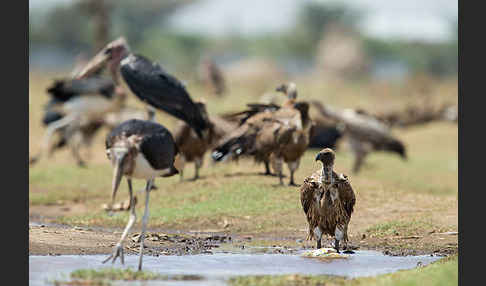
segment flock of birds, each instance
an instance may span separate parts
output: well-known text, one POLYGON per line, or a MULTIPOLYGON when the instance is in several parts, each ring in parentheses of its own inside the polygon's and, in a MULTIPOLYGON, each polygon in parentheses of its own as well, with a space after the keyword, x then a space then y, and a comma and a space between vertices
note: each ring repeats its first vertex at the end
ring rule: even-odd
MULTIPOLYGON (((146 181, 145 196, 145 207, 140 238, 139 270, 142 266, 144 239, 149 213, 149 195, 154 186, 154 179, 179 174, 182 181, 184 164, 193 161, 196 167, 194 179, 198 179, 205 153, 210 150, 213 161, 236 160, 242 156, 252 158, 265 166, 265 175, 278 175, 279 183, 283 184, 283 166, 285 162, 290 172, 289 185, 296 185, 294 177, 302 156, 309 147, 328 147, 317 153, 316 160, 322 162, 322 169, 306 178, 300 188, 302 206, 309 224, 308 239, 315 238, 320 249, 322 234, 328 234, 335 237, 335 248, 339 251, 341 241, 347 245, 347 229, 356 199, 347 176, 333 171, 336 141, 344 135, 348 138, 355 160, 353 171, 358 172, 366 155, 372 151, 379 150, 394 152, 406 159, 405 145, 391 134, 389 127, 375 117, 361 111, 333 109, 316 101, 297 101, 298 91, 293 82, 278 86, 275 90, 287 97, 283 104, 248 104, 246 110, 220 115, 208 114, 205 102, 192 100, 184 85, 176 78, 168 73, 159 65, 140 55, 133 54, 123 36, 109 44, 71 78, 56 81, 46 90, 50 95, 43 120, 46 130, 41 152, 29 160, 31 164, 65 146, 69 146, 78 164, 85 165, 79 154, 80 147, 90 145, 96 133, 105 125, 111 130, 105 140, 106 153, 113 166, 112 193, 112 206, 122 178, 126 178, 129 189, 129 220, 113 252, 104 262, 119 258, 124 263, 123 243, 136 219, 135 206, 136 199, 133 194, 132 179, 142 179, 146 181), (155 122, 155 110, 161 110, 181 120, 173 133, 163 126, 155 122), (134 95, 145 103, 146 111, 125 106, 127 95, 122 86, 122 79, 134 95), (310 119, 309 111, 311 107, 316 108, 325 120, 321 125, 321 118, 310 119), (100 76, 103 70, 108 70, 109 77, 100 76), (58 141, 51 143, 54 134, 58 135, 58 141), (329 125, 330 119, 335 125, 329 125)), ((221 93, 224 88, 219 84, 216 91, 221 93)), ((221 74, 209 78, 222 79, 221 74)), ((216 67, 208 65, 213 72, 216 67)))

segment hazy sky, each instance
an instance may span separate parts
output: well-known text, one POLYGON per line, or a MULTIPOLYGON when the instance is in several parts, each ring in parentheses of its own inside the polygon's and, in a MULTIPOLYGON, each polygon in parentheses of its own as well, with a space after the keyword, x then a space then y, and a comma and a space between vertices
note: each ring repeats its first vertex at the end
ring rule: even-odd
MULTIPOLYGON (((440 40, 448 37, 449 29, 447 19, 457 19, 458 9, 458 0, 344 0, 338 1, 312 0, 202 0, 197 3, 186 7, 178 11, 170 20, 171 24, 176 28, 184 31, 219 35, 236 31, 243 34, 250 34, 277 31, 287 28, 294 23, 296 14, 300 4, 307 1, 326 2, 342 2, 358 8, 363 8, 367 13, 361 25, 362 31, 367 34, 385 38, 392 37, 433 40, 440 40)), ((52 4, 72 2, 74 0, 29 0, 29 9, 37 9, 41 7, 48 9, 52 4)))

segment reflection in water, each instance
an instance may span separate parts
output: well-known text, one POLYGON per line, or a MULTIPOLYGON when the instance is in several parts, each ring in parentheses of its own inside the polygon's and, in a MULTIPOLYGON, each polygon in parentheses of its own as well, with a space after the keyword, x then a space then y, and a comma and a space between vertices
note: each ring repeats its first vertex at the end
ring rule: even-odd
MULTIPOLYGON (((302 257, 298 255, 272 254, 238 254, 218 253, 211 255, 201 255, 144 257, 144 269, 166 275, 202 275, 205 280, 175 281, 167 281, 139 282, 145 285, 207 285, 210 281, 210 285, 225 285, 225 280, 232 276, 243 275, 281 275, 288 274, 331 275, 344 276, 350 278, 383 274, 405 269, 415 268, 419 261, 423 266, 440 258, 439 257, 423 256, 408 256, 404 257, 392 256, 387 256, 375 251, 358 251, 347 259, 342 259, 325 262, 315 259, 302 257)), ((77 269, 113 267, 101 263, 104 257, 103 255, 87 255, 83 256, 71 255, 63 255, 59 256, 29 256, 29 285, 49 285, 47 281, 58 280, 69 280, 69 274, 77 269)), ((138 256, 134 255, 126 255, 125 260, 125 267, 137 268, 138 256)), ((127 285, 126 282, 119 282, 114 285, 127 285)), ((114 267, 123 267, 117 263, 114 267)), ((131 281, 129 285, 137 285, 131 281)))

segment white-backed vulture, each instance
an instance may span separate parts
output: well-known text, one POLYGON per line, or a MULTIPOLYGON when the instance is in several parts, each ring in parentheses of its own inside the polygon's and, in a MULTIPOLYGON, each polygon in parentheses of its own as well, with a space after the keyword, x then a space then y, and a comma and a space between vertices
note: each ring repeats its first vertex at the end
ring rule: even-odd
POLYGON ((349 222, 351 218, 356 200, 355 195, 348 178, 346 175, 334 172, 333 167, 335 158, 335 154, 333 150, 329 148, 325 148, 317 154, 316 161, 322 162, 322 169, 307 177, 300 188, 300 197, 303 210, 306 216, 309 228, 307 239, 315 238, 317 242, 317 248, 321 248, 322 235, 325 234, 335 237, 335 248, 339 253, 339 245, 342 240, 347 248, 348 237, 347 232, 349 222))
POLYGON ((388 126, 379 120, 361 111, 357 111, 350 109, 339 110, 325 106, 321 103, 317 101, 312 101, 311 104, 318 108, 323 115, 336 121, 343 131, 347 138, 352 152, 355 158, 353 166, 353 173, 358 173, 367 154, 373 151, 384 151, 396 153, 401 156, 404 160, 407 158, 405 145, 398 139, 393 136, 388 126))
POLYGON ((300 158, 307 148, 310 128, 312 123, 308 114, 309 105, 305 102, 296 102, 297 91, 294 83, 280 86, 276 89, 287 94, 288 100, 280 107, 276 105, 254 104, 249 105, 250 109, 236 114, 237 116, 241 116, 240 127, 221 140, 217 147, 213 151, 212 156, 215 161, 219 161, 229 158, 236 158, 242 155, 249 155, 253 156, 256 162, 265 162, 266 174, 270 173, 268 167, 272 156, 272 165, 279 175, 280 184, 283 184, 282 179, 282 162, 288 163, 291 174, 290 184, 295 185, 293 174, 298 167, 300 158))
POLYGON ((237 128, 237 124, 233 122, 229 122, 218 116, 212 116, 207 114, 206 105, 202 102, 195 102, 198 107, 205 118, 207 118, 209 124, 207 137, 199 138, 194 130, 184 122, 180 121, 177 125, 174 132, 173 131, 175 141, 181 155, 180 159, 181 161, 181 167, 179 171, 181 182, 183 178, 183 170, 186 162, 195 162, 195 175, 193 179, 195 180, 199 178, 199 170, 203 164, 204 155, 212 146, 226 134, 237 128))
POLYGON ((211 92, 219 96, 221 96, 225 93, 226 89, 225 79, 221 70, 211 58, 207 57, 201 62, 200 71, 200 76, 203 81, 207 87, 211 90, 211 92))

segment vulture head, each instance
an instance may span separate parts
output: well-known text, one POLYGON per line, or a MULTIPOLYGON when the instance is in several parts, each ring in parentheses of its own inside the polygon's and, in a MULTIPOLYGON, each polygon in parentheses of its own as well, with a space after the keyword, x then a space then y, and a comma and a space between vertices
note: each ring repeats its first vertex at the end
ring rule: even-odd
POLYGON ((277 87, 276 90, 277 92, 281 92, 287 95, 289 99, 296 99, 297 97, 297 89, 295 83, 291 82, 287 84, 283 84, 277 87))
POLYGON ((329 148, 324 148, 326 149, 321 150, 316 156, 315 160, 321 162, 323 166, 322 169, 321 175, 321 179, 322 183, 328 184, 332 184, 333 182, 333 178, 332 174, 335 157, 335 154, 333 150, 329 148))
POLYGON ((108 65, 109 69, 112 74, 114 79, 116 79, 116 71, 119 66, 121 60, 128 56, 130 53, 130 49, 126 40, 124 37, 121 37, 107 44, 98 54, 94 56, 82 70, 77 74, 76 78, 83 78, 91 75, 108 65))

